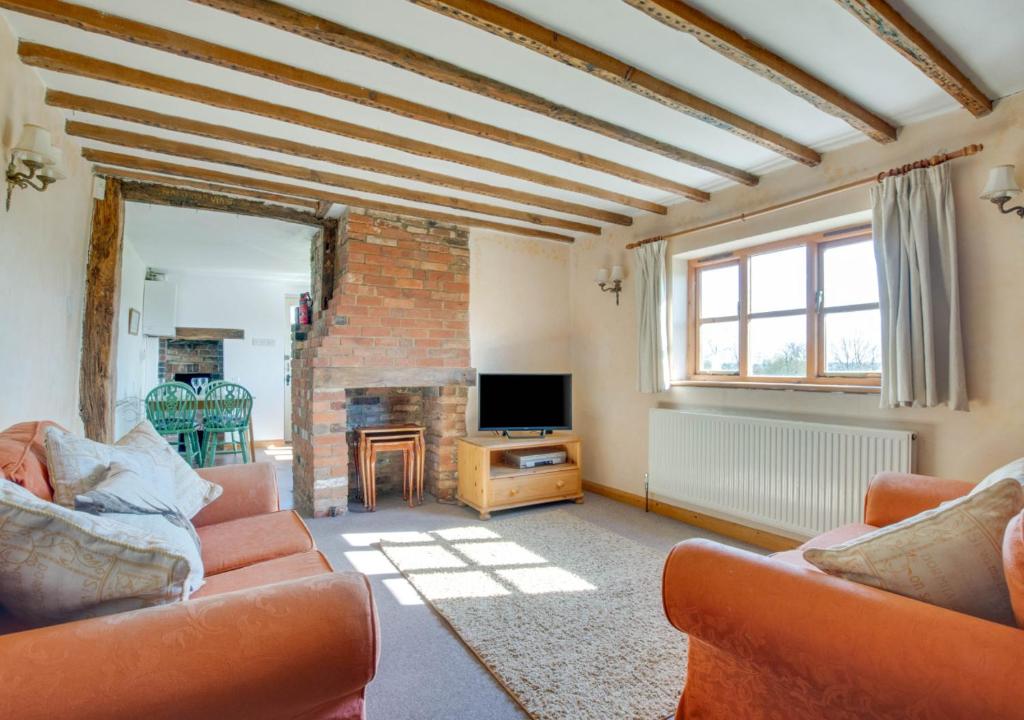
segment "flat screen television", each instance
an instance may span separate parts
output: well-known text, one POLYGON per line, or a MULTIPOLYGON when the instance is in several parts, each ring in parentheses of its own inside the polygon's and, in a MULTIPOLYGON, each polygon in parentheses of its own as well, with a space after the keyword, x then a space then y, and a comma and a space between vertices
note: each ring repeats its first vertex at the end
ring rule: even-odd
POLYGON ((572 376, 568 374, 479 374, 478 379, 479 413, 479 426, 481 430, 507 431, 549 431, 559 429, 572 429, 572 376))

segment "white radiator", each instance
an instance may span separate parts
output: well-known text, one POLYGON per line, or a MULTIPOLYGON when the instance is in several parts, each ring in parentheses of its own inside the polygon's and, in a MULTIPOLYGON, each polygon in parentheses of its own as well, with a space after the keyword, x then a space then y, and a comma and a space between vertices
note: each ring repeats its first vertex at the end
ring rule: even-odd
POLYGON ((649 455, 649 490, 652 496, 700 512, 793 537, 808 538, 842 524, 862 521, 863 502, 869 479, 880 471, 912 472, 914 463, 914 435, 910 432, 665 409, 650 410, 649 455))

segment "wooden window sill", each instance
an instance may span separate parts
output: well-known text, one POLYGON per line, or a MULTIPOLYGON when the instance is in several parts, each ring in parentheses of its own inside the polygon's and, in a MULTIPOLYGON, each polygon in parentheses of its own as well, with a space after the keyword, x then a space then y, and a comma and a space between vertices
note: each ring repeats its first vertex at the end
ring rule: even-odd
POLYGON ((832 384, 816 383, 780 382, 721 381, 693 380, 677 380, 670 383, 674 387, 698 387, 773 390, 790 390, 810 392, 861 394, 880 394, 880 386, 864 385, 855 385, 838 383, 832 384))

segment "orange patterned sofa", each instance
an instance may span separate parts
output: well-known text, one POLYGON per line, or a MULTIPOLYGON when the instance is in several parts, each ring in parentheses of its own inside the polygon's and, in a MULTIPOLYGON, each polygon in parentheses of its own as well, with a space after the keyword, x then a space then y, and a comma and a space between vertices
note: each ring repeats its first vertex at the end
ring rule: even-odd
POLYGON ((269 462, 201 469, 198 474, 224 488, 221 496, 192 519, 202 542, 202 555, 207 575, 205 585, 186 602, 27 630, 0 610, 0 717, 9 720, 82 720, 211 718, 217 720, 299 719, 308 720, 354 720, 364 718, 364 689, 374 676, 379 649, 378 616, 366 577, 357 573, 336 573, 316 547, 303 521, 293 511, 280 511, 275 471, 269 462))
MULTIPOLYGON (((802 560, 803 547, 826 547, 901 520, 967 493, 972 484, 915 475, 883 474, 872 479, 866 499, 864 524, 845 526, 811 540, 800 549, 765 557, 705 540, 689 540, 674 547, 667 561, 663 579, 664 608, 671 624, 691 637, 684 693, 676 715, 679 720, 905 720, 1024 719, 1024 685, 1020 678, 1024 660, 1024 631, 966 615, 825 574, 802 560)), ((1004 539, 1004 563, 1018 621, 1024 620, 1024 539, 1021 516, 1012 521, 1004 539)))

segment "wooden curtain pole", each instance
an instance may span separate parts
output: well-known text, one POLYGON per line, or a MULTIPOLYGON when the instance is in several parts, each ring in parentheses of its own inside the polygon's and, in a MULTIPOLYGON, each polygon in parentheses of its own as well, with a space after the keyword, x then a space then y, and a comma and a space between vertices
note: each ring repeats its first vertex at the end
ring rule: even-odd
POLYGON ((974 155, 983 150, 983 144, 971 144, 953 152, 940 154, 895 168, 861 179, 784 202, 769 206, 747 213, 743 213, 702 225, 666 234, 635 241, 627 244, 625 249, 632 249, 660 240, 678 237, 721 226, 739 222, 842 192, 851 189, 882 181, 887 177, 892 177, 904 174, 912 170, 939 165, 953 159, 974 155))

